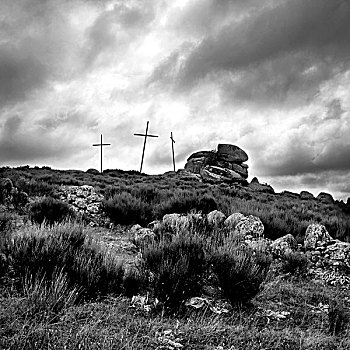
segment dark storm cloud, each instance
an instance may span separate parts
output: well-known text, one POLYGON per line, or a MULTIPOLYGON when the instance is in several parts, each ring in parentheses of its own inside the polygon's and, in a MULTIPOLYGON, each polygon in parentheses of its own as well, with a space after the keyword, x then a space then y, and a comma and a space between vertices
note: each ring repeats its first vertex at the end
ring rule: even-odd
POLYGON ((275 145, 275 154, 271 154, 265 151, 262 158, 256 157, 256 165, 263 175, 282 176, 297 175, 309 173, 319 174, 328 171, 350 171, 350 141, 348 137, 350 130, 349 113, 344 110, 339 99, 334 99, 325 107, 325 111, 318 115, 313 115, 303 118, 300 122, 298 126, 290 130, 281 143, 282 147, 278 150, 278 145, 275 145))
POLYGON ((3 45, 0 45, 0 101, 2 104, 17 101, 25 98, 32 91, 43 86, 48 75, 47 67, 33 54, 24 50, 22 51, 15 47, 7 44, 3 45))
POLYGON ((91 26, 87 30, 87 41, 86 46, 87 52, 85 60, 87 68, 98 58, 100 54, 107 51, 117 53, 121 55, 127 48, 146 28, 155 17, 156 14, 154 4, 150 1, 139 2, 137 1, 131 1, 127 2, 115 3, 113 10, 108 10, 104 11, 99 15, 91 26))
POLYGON ((299 53, 289 53, 271 60, 265 61, 259 64, 250 66, 249 70, 244 70, 232 76, 226 75, 221 77, 220 87, 222 91, 223 100, 227 103, 233 99, 247 102, 252 101, 261 105, 279 104, 284 102, 292 106, 305 102, 309 102, 318 92, 320 83, 331 78, 340 69, 309 54, 299 53))
POLYGON ((175 54, 171 55, 167 60, 163 62, 160 70, 156 68, 154 80, 168 79, 169 73, 172 74, 173 82, 180 91, 190 88, 209 75, 214 80, 224 80, 223 88, 230 88, 237 98, 248 99, 252 97, 262 100, 266 98, 283 99, 283 95, 289 92, 308 91, 314 92, 320 83, 330 77, 337 69, 343 70, 350 55, 350 3, 340 0, 285 0, 267 8, 262 11, 250 11, 243 20, 226 25, 216 33, 206 36, 193 50, 177 51, 177 61, 174 60, 175 54), (231 81, 227 78, 227 72, 232 72, 231 81))

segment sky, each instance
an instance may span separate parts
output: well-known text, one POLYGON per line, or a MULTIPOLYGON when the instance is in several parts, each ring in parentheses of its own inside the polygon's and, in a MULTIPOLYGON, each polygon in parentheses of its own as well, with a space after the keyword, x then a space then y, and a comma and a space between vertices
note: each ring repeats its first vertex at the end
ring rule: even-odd
POLYGON ((100 168, 100 151, 91 144, 100 142, 100 133, 110 146, 104 148, 104 169, 139 170, 143 140, 133 133, 143 133, 149 120, 149 132, 160 136, 147 141, 143 172, 154 174, 172 170, 170 132, 175 136, 176 168, 183 168, 189 155, 198 150, 214 150, 220 142, 238 145, 249 155, 249 179, 255 176, 263 183, 269 183, 277 191, 287 190, 296 191, 307 190, 316 195, 322 191, 331 193, 335 198, 346 200, 350 193, 350 2, 345 0, 30 0, 0 0, 0 166, 36 165, 62 169, 100 168))

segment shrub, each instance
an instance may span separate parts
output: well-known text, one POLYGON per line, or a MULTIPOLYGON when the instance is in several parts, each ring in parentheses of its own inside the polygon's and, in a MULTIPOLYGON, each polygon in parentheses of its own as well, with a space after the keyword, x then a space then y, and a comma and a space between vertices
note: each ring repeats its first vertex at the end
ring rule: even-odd
POLYGON ((128 225, 126 224, 145 223, 151 221, 151 210, 149 206, 140 198, 134 196, 127 192, 124 192, 120 194, 115 194, 112 198, 104 201, 102 207, 107 216, 116 224, 121 224, 128 225))
POLYGON ((27 193, 20 191, 19 191, 16 189, 12 194, 12 198, 13 204, 15 209, 19 210, 23 210, 26 205, 28 202, 28 197, 27 193))
POLYGON ((52 226, 56 223, 60 223, 64 221, 74 217, 74 211, 70 208, 68 204, 59 200, 50 197, 46 197, 34 203, 30 206, 29 213, 30 220, 34 223, 41 225, 43 223, 47 225, 52 226))
POLYGON ((329 304, 328 316, 329 324, 329 332, 333 335, 338 335, 344 331, 349 321, 349 318, 345 310, 342 302, 338 300, 332 300, 329 304))
POLYGON ((268 264, 259 264, 259 263, 252 250, 242 245, 227 244, 225 246, 217 248, 211 257, 211 261, 214 273, 217 277, 219 285, 222 290, 225 297, 229 300, 232 305, 241 305, 248 302, 259 293, 262 283, 265 279, 269 266, 268 264))
POLYGON ((202 212, 206 214, 212 211, 217 210, 218 206, 216 201, 215 198, 209 195, 205 195, 199 199, 199 204, 198 202, 197 210, 202 212))
POLYGON ((122 285, 124 273, 123 265, 117 260, 116 256, 107 251, 102 249, 91 243, 83 246, 77 251, 74 258, 73 257, 71 268, 67 265, 65 268, 71 280, 78 285, 83 288, 82 297, 85 300, 97 299, 109 294, 120 294, 122 290, 122 285))
POLYGON ((286 253, 283 257, 282 263, 282 267, 281 268, 283 273, 289 273, 293 275, 301 275, 307 272, 307 270, 309 262, 307 258, 304 253, 298 252, 288 252, 290 253, 286 253))
POLYGON ((7 201, 10 195, 13 188, 13 184, 10 178, 3 178, 1 179, 0 180, 0 203, 5 204, 6 204, 7 201))
POLYGON ((161 240, 158 242, 153 242, 142 248, 143 260, 146 269, 150 270, 153 276, 153 284, 155 296, 163 303, 165 307, 172 311, 179 309, 184 301, 200 292, 202 285, 202 279, 207 266, 203 242, 200 238, 194 235, 189 235, 181 232, 179 235, 174 236, 172 240, 161 240))
POLYGON ((11 214, 7 213, 0 213, 0 241, 4 235, 12 229, 13 225, 13 217, 11 214))
POLYGON ((81 290, 80 298, 84 300, 95 299, 111 293, 118 294, 121 292, 121 288, 123 276, 123 267, 109 251, 101 248, 96 244, 90 240, 86 239, 85 234, 82 228, 76 225, 69 224, 54 227, 54 229, 50 230, 42 228, 33 230, 19 236, 15 236, 9 247, 7 248, 6 255, 11 257, 11 266, 14 276, 17 281, 17 287, 21 288, 21 284, 25 276, 44 276, 46 281, 51 281, 55 278, 57 269, 65 273, 68 279, 69 287, 77 287, 81 290))
POLYGON ((123 282, 123 293, 128 297, 132 297, 132 296, 140 294, 147 286, 147 272, 142 269, 143 268, 137 267, 139 268, 135 268, 131 269, 125 274, 123 282))
POLYGON ((56 269, 51 280, 47 280, 44 274, 38 273, 34 276, 28 273, 25 277, 23 287, 27 312, 27 316, 34 316, 42 318, 49 318, 49 321, 56 319, 56 316, 69 307, 73 305, 77 302, 79 295, 79 288, 71 287, 69 281, 67 274, 63 272, 63 270, 56 269))

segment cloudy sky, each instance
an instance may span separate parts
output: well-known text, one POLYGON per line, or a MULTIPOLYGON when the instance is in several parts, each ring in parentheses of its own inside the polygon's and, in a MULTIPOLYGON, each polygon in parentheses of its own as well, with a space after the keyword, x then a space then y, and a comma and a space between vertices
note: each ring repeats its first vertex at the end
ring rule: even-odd
POLYGON ((46 165, 62 169, 78 169, 99 168, 99 150, 92 146, 103 132, 105 142, 113 143, 104 150, 104 168, 139 169, 143 138, 133 136, 134 132, 145 132, 146 120, 150 121, 150 132, 159 135, 158 139, 149 139, 143 170, 148 173, 162 173, 172 169, 170 131, 174 133, 177 167, 183 167, 188 156, 195 151, 215 149, 218 143, 237 144, 249 154, 249 178, 256 176, 263 182, 267 182, 277 190, 308 190, 317 195, 322 190, 330 192, 338 199, 346 199, 350 193, 350 2, 346 0, 89 0, 0 0, 0 164, 12 166, 23 165, 46 165))

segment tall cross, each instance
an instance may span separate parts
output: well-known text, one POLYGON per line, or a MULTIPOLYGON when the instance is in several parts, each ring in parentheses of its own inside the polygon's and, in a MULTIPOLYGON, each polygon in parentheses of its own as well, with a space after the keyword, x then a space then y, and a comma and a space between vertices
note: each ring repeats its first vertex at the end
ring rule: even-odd
POLYGON ((103 162, 103 146, 108 146, 112 145, 108 143, 103 143, 102 138, 102 133, 100 136, 100 143, 98 144, 93 144, 93 146, 98 146, 102 149, 100 149, 101 155, 100 153, 101 161, 101 174, 103 170, 102 164, 103 162))
POLYGON ((175 140, 173 139, 173 135, 171 131, 171 136, 170 136, 172 148, 172 152, 173 164, 174 172, 176 171, 175 168, 175 163, 174 150, 174 146, 175 140))
POLYGON ((155 135, 148 134, 149 121, 147 121, 146 131, 145 134, 134 133, 134 136, 143 136, 144 138, 143 150, 142 155, 140 170, 140 174, 142 172, 142 168, 144 159, 145 148, 147 139, 147 137, 157 137, 159 136, 155 135))

